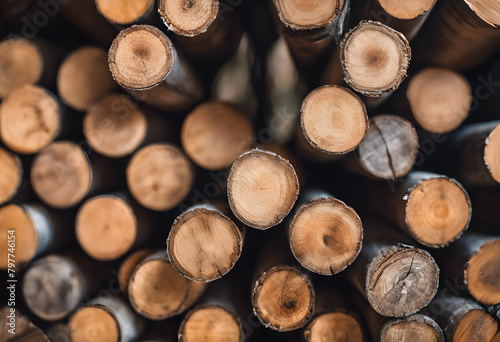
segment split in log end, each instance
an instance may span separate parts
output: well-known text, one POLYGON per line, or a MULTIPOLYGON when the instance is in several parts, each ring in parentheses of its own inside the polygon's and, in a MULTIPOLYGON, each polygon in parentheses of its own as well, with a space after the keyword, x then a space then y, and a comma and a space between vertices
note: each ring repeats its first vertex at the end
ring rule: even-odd
POLYGON ((206 31, 216 18, 219 10, 219 0, 159 0, 158 7, 158 11, 166 26, 176 34, 178 35, 190 37, 196 36, 206 31))

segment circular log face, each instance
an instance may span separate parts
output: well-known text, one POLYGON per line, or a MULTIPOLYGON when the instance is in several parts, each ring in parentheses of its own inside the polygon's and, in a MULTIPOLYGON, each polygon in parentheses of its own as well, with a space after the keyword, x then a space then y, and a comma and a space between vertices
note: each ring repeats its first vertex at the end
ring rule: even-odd
POLYGON ((303 30, 317 28, 327 26, 334 21, 344 6, 344 0, 337 0, 327 1, 315 0, 311 1, 305 0, 290 1, 286 0, 273 0, 281 21, 287 26, 295 30, 303 30))
POLYGON ((465 277, 465 282, 470 292, 475 299, 484 304, 489 305, 500 303, 500 239, 494 239, 482 245, 477 253, 473 255, 466 266, 465 277))
POLYGON ((155 1, 153 0, 95 0, 96 6, 100 13, 109 21, 118 25, 125 25, 130 24, 141 18, 143 16, 148 14, 151 10, 152 12, 155 1))
POLYGON ((76 342, 94 342, 119 341, 120 331, 118 324, 113 315, 106 309, 98 307, 84 307, 75 313, 70 320, 69 324, 69 328, 71 336, 71 341, 76 342))
POLYGON ((4 148, 0 148, 0 170, 2 170, 2 177, 0 177, 0 205, 5 203, 12 199, 15 195, 19 187, 22 180, 23 171, 21 162, 20 162, 19 158, 4 148))
POLYGON ((433 6, 436 0, 423 0, 403 1, 403 2, 396 0, 378 0, 378 2, 383 9, 392 16, 399 19, 408 20, 416 18, 428 12, 433 6))
POLYGON ((200 34, 206 31, 210 26, 217 16, 219 8, 219 0, 159 0, 158 6, 158 10, 166 26, 176 34, 178 35, 192 37, 200 34))
POLYGON ((453 335, 453 342, 465 342, 474 340, 481 341, 491 341, 498 331, 498 324, 493 317, 481 309, 475 309, 466 313, 459 322, 453 335))
POLYGON ((353 316, 340 312, 331 312, 329 313, 322 314, 317 317, 305 328, 304 333, 305 340, 308 342, 318 342, 329 341, 338 342, 342 341, 347 342, 354 342, 363 341, 364 337, 363 330, 360 323, 353 316))

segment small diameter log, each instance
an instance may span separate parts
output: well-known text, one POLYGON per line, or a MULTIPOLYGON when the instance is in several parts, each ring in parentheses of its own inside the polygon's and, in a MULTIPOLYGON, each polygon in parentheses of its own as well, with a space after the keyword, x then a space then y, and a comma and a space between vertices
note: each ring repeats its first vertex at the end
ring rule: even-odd
POLYGON ((424 311, 436 321, 443 330, 446 340, 456 342, 479 341, 490 341, 494 338, 498 331, 498 324, 492 316, 485 311, 483 307, 473 300, 452 296, 451 294, 445 295, 444 289, 429 305, 424 311))
POLYGON ((472 97, 471 88, 466 78, 459 74, 449 69, 439 68, 427 68, 422 70, 410 79, 409 85, 406 93, 406 97, 410 105, 413 116, 420 126, 426 130, 433 133, 446 133, 451 131, 460 126, 467 117, 472 103, 472 97))
POLYGON ((111 341, 130 342, 136 341, 144 327, 144 322, 130 307, 128 303, 120 297, 116 296, 103 296, 94 299, 74 313, 69 321, 69 326, 71 341, 76 342, 111 341))
POLYGON ((316 149, 324 153, 335 154, 345 154, 355 149, 363 140, 368 129, 368 119, 365 106, 361 99, 349 89, 338 86, 323 86, 312 91, 304 100, 302 104, 300 121, 303 134, 309 143, 316 149))
POLYGON ((212 23, 216 19, 219 9, 219 0, 198 0, 188 3, 178 0, 159 0, 158 7, 158 11, 162 18, 165 25, 177 35, 192 37, 206 32, 212 23))
POLYGON ((136 201, 145 207, 152 210, 161 211, 171 209, 180 203, 190 191, 194 177, 193 170, 188 159, 178 147, 170 144, 152 144, 142 148, 133 155, 127 167, 126 173, 128 189, 136 201))
POLYGON ((428 316, 420 314, 415 314, 408 317, 391 320, 386 323, 382 328, 380 335, 380 342, 387 342, 412 341, 417 342, 443 342, 445 341, 442 329, 440 327, 433 319, 428 316))
POLYGON ((188 156, 200 167, 210 170, 220 170, 229 167, 237 157, 250 148, 255 139, 254 137, 255 133, 251 121, 247 118, 243 112, 236 107, 222 102, 206 102, 196 107, 186 118, 181 129, 181 138, 182 146, 188 156))
POLYGON ((188 279, 204 283, 213 281, 222 277, 233 268, 241 254, 243 245, 243 233, 233 221, 212 205, 193 206, 177 217, 172 225, 167 241, 167 253, 172 266, 188 279))
POLYGON ((391 180, 402 177, 409 173, 416 161, 419 145, 418 135, 413 125, 408 121, 396 115, 377 115, 370 120, 369 128, 365 138, 358 147, 357 152, 357 157, 359 164, 370 175, 377 178, 391 180))
POLYGON ((134 310, 142 316, 151 320, 163 320, 179 314, 183 312, 193 305, 202 295, 207 285, 202 283, 191 281, 179 274, 167 259, 164 251, 158 251, 145 258, 137 267, 131 277, 128 286, 128 298, 134 310))
POLYGON ((466 184, 473 185, 495 185, 500 183, 500 161, 498 157, 500 153, 500 121, 490 121, 466 126, 458 130, 455 135, 451 138, 448 145, 449 151, 456 155, 456 162, 453 170, 457 177, 466 184))
POLYGON ((186 63, 178 54, 167 36, 157 28, 147 25, 135 25, 120 32, 111 45, 108 56, 109 68, 115 81, 122 87, 131 91, 132 95, 140 100, 159 108, 174 111, 181 111, 187 109, 200 100, 203 95, 203 90, 198 81, 186 63))
POLYGON ((446 278, 450 279, 455 284, 459 283, 465 285, 472 296, 479 302, 486 305, 491 305, 500 303, 500 269, 499 265, 500 255, 500 236, 488 236, 471 232, 467 232, 462 237, 447 248, 440 251, 436 256, 446 278))
POLYGON ((390 0, 370 0, 365 8, 364 19, 375 20, 379 21, 404 34, 409 41, 413 39, 423 25, 436 2, 436 0, 422 0, 407 2, 401 2, 390 0))
POLYGON ((343 270, 354 261, 360 251, 363 237, 363 230, 361 220, 355 211, 340 200, 327 193, 311 189, 306 191, 300 200, 301 204, 290 225, 289 232, 289 240, 291 251, 302 266, 313 272, 324 275, 334 275, 343 270))
POLYGON ((57 77, 57 88, 62 100, 70 107, 78 111, 87 111, 91 104, 98 100, 108 93, 117 88, 117 84, 113 80, 108 67, 106 51, 102 48, 91 46, 87 46, 78 49, 67 56, 61 65, 57 77))
POLYGON ((411 50, 407 39, 399 32, 379 22, 371 21, 362 21, 358 25, 345 34, 340 44, 340 59, 345 82, 352 88, 363 95, 371 97, 378 97, 383 94, 397 89, 406 76, 407 71, 411 57, 411 50))
POLYGON ((20 188, 23 176, 23 167, 20 160, 17 155, 5 149, 0 147, 0 168, 1 172, 0 177, 0 205, 9 202, 17 193, 19 188, 20 188))
POLYGON ((227 183, 228 201, 233 214, 246 225, 258 229, 264 230, 279 224, 292 208, 299 194, 299 185, 297 176, 293 167, 288 161, 273 153, 256 149, 244 153, 236 159, 231 168, 227 183))
POLYGON ((0 310, 0 315, 3 323, 0 327, 0 340, 7 342, 48 342, 53 340, 48 338, 43 332, 24 315, 20 312, 18 308, 3 306, 0 310), (13 329, 14 333, 9 331, 13 329))
POLYGON ((300 328, 305 325, 313 313, 314 307, 315 295, 313 287, 309 277, 297 268, 283 265, 279 265, 262 272, 255 284, 252 293, 252 303, 254 313, 264 325, 265 327, 282 332, 294 330, 300 328))
POLYGON ((95 0, 96 7, 100 14, 110 23, 118 27, 131 25, 136 23, 140 23, 149 18, 154 13, 155 5, 155 0, 95 0))
POLYGON ((59 136, 62 130, 63 122, 63 115, 62 108, 56 98, 45 89, 35 85, 24 85, 16 90, 12 91, 3 101, 0 107, 0 136, 5 145, 16 152, 24 154, 31 154, 36 153, 48 145, 59 136))
POLYGON ((120 289, 123 294, 127 295, 128 284, 129 280, 135 269, 145 257, 152 254, 155 250, 147 249, 142 249, 132 253, 128 256, 126 258, 121 264, 118 271, 117 277, 120 289))

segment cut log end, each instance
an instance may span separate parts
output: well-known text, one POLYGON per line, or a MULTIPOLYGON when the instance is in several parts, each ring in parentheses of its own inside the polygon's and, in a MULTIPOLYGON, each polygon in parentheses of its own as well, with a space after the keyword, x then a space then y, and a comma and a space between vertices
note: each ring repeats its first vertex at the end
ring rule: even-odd
POLYGON ((120 331, 118 323, 113 315, 103 307, 90 306, 79 309, 71 318, 69 322, 69 326, 71 341, 76 342, 91 342, 96 341, 97 338, 103 341, 119 341, 120 331))
POLYGON ((109 66, 112 75, 115 81, 123 87, 132 90, 144 90, 152 88, 159 84, 165 79, 172 68, 174 61, 175 51, 170 40, 165 34, 155 27, 147 25, 135 25, 131 27, 121 31, 114 40, 109 50, 108 58, 109 66))
POLYGON ((0 205, 1 205, 9 201, 15 196, 20 185, 22 180, 23 170, 20 160, 17 156, 5 149, 0 147, 0 170, 2 170, 2 177, 0 177, 0 205))
POLYGON ((325 27, 331 24, 337 17, 341 11, 344 5, 344 0, 324 1, 314 1, 300 0, 296 1, 288 0, 273 0, 280 19, 284 25, 294 30, 309 30, 311 29, 325 27))
POLYGON ((16 152, 24 154, 31 154, 36 153, 53 141, 61 129, 61 110, 57 101, 52 95, 42 88, 34 85, 25 85, 10 93, 4 100, 0 108, 0 135, 4 143, 11 149, 16 152))
POLYGON ((423 180, 412 189, 408 197, 405 210, 406 218, 406 223, 414 238, 419 242, 427 246, 434 247, 438 247, 445 246, 459 237, 468 227, 471 216, 471 204, 466 190, 455 180, 442 177, 423 180))
POLYGON ((123 157, 128 155, 138 148, 145 138, 148 127, 144 114, 137 106, 125 96, 117 94, 110 94, 91 106, 84 117, 83 126, 86 139, 92 148, 99 153, 105 156, 115 158, 123 157))
POLYGON ((378 178, 390 180, 402 177, 408 173, 412 168, 416 160, 419 146, 418 137, 416 130, 410 122, 396 115, 378 115, 371 119, 369 128, 365 138, 358 148, 358 155, 361 166, 370 174, 378 178))
POLYGON ((467 264, 464 276, 468 289, 474 298, 484 304, 489 305, 500 303, 500 267, 499 263, 500 257, 500 239, 495 239, 484 243, 476 254, 474 254, 467 264))
POLYGON ((196 36, 206 31, 210 26, 217 16, 219 8, 219 0, 177 0, 171 1, 163 0, 159 0, 158 7, 158 11, 167 27, 178 35, 191 37, 196 36))
POLYGON ((77 215, 75 227, 77 240, 84 251, 93 258, 99 260, 104 261, 117 259, 128 251, 132 246, 136 238, 137 232, 137 226, 135 214, 132 209, 126 202, 119 198, 114 196, 100 196, 89 199, 81 206, 77 215))
POLYGON ((340 44, 340 58, 345 82, 356 91, 366 96, 376 97, 386 92, 390 92, 397 89, 406 76, 407 71, 411 57, 410 45, 404 35, 381 23, 372 21, 362 21, 359 25, 352 29, 345 35, 340 44))
POLYGON ((136 152, 129 163, 126 173, 128 188, 132 195, 140 204, 149 209, 160 211, 171 209, 180 203, 188 193, 191 187, 193 180, 193 172, 189 161, 179 148, 168 144, 154 144, 145 147, 136 152))
POLYGON ((304 337, 306 342, 340 341, 350 342, 363 341, 364 339, 363 330, 360 323, 352 316, 348 314, 340 312, 331 312, 322 314, 316 317, 312 322, 308 324, 304 331, 304 337))
MULTIPOLYGON (((12 236, 7 232, 14 229, 14 233, 16 245, 15 252, 15 262, 19 265, 30 261, 36 255, 38 248, 38 238, 36 230, 30 217, 23 207, 15 204, 10 204, 0 208, 0 232, 2 237, 0 239, 7 249, 8 242, 13 240, 8 240, 8 236, 12 236)), ((7 257, 0 259, 0 269, 7 269, 8 263, 7 257)))
POLYGON ((248 226, 259 229, 267 229, 280 223, 292 208, 299 194, 299 185, 297 176, 293 167, 288 161, 273 153, 256 149, 242 154, 234 163, 231 168, 227 184, 229 204, 234 215, 241 221, 248 226))
POLYGON ((437 292, 439 273, 439 268, 428 252, 415 248, 402 246, 398 246, 385 252, 377 258, 369 265, 366 282, 366 288, 367 298, 373 308, 380 314, 384 316, 397 317, 406 316, 416 312, 427 305, 437 292))
POLYGON ((135 269, 145 257, 153 253, 155 251, 148 249, 143 249, 135 252, 129 255, 123 262, 120 266, 117 277, 121 292, 127 295, 127 289, 129 280, 135 269))
POLYGON ((90 191, 92 175, 90 164, 84 152, 77 144, 67 141, 62 141, 53 143, 41 150, 34 160, 31 171, 31 183, 36 194, 45 202, 51 206, 57 208, 66 208, 74 206, 82 200, 90 191))
POLYGON ((436 1, 437 0, 420 0, 414 1, 402 2, 395 0, 378 0, 378 2, 383 9, 394 18, 405 20, 409 20, 417 18, 425 14, 430 11, 436 1))
POLYGON ((387 342, 412 341, 419 342, 444 342, 445 340, 442 330, 436 322, 430 317, 418 314, 414 314, 406 318, 393 320, 390 321, 383 326, 380 336, 380 342, 387 342))
POLYGON ((291 224, 289 233, 291 250, 302 266, 316 273, 327 275, 333 275, 343 270, 354 261, 360 251, 363 234, 362 222, 356 212, 341 201, 333 198, 325 198, 312 201, 301 207, 295 216, 291 224))
POLYGON ((491 341, 495 336, 498 331, 498 324, 493 317, 483 310, 479 309, 473 309, 466 313, 460 321, 453 336, 453 341, 459 342, 478 341, 491 341))
POLYGON ((201 105, 194 109, 186 118, 182 127, 181 134, 182 145, 188 156, 198 165, 209 170, 220 170, 229 167, 237 157, 250 148, 254 140, 254 130, 252 124, 242 111, 231 105, 223 103, 213 102, 209 102, 201 105))
POLYGON ((301 111, 301 125, 304 136, 313 147, 321 152, 333 154, 345 154, 355 149, 363 140, 368 128, 368 119, 365 106, 359 97, 347 88, 336 86, 323 86, 312 91, 303 101, 301 111))
POLYGON ((23 38, 11 38, 0 43, 0 99, 5 97, 12 91, 24 85, 37 83, 42 75, 44 66, 44 61, 41 53, 36 45, 32 42, 23 38))
POLYGON ((242 342, 244 338, 240 319, 223 307, 216 305, 205 305, 197 307, 188 313, 181 324, 178 334, 180 341, 187 342, 206 341, 213 342, 217 341, 238 342, 242 342))
POLYGON ((492 178, 497 182, 500 183, 500 158, 497 157, 500 155, 500 125, 497 125, 491 132, 488 137, 485 143, 484 156, 484 160, 492 178))
POLYGON ((421 127, 430 132, 437 133, 446 133, 451 131, 458 127, 467 118, 472 101, 471 87, 465 77, 449 69, 437 68, 426 68, 415 75, 410 81, 406 95, 411 108, 412 114, 421 127))
POLYGON ((500 6, 497 1, 493 0, 478 1, 474 0, 464 0, 465 4, 470 7, 471 10, 479 17, 491 26, 497 28, 500 26, 500 6))
POLYGON ((97 10, 110 22, 117 25, 129 25, 135 22, 142 17, 148 14, 154 8, 155 0, 95 0, 97 10))
POLYGON ((178 217, 173 224, 167 240, 167 251, 172 265, 183 275, 189 279, 200 282, 209 282, 220 278, 232 269, 241 254, 243 242, 242 234, 236 225, 226 216, 217 210, 212 210, 204 208, 197 208, 188 211, 178 217))
POLYGON ((315 294, 311 282, 305 275, 300 273, 297 269, 287 266, 276 266, 261 276, 256 283, 252 296, 252 303, 255 314, 265 326, 278 331, 289 331, 297 329, 305 325, 312 314, 314 307, 315 294))

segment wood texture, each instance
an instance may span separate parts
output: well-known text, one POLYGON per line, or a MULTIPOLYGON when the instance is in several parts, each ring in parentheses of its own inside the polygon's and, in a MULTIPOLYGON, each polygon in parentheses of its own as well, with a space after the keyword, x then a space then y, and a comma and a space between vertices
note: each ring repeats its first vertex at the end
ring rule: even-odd
POLYGON ((155 1, 153 0, 95 0, 96 7, 100 14, 109 22, 119 27, 130 25, 138 23, 142 23, 148 19, 155 10, 155 1))
POLYGON ((20 160, 18 156, 5 149, 0 147, 0 168, 2 171, 2 177, 0 177, 0 206, 14 198, 20 188, 23 177, 23 167, 20 160))
POLYGON ((415 314, 408 317, 391 320, 382 327, 380 341, 383 342, 411 341, 430 342, 444 342, 445 340, 442 330, 438 324, 431 318, 425 315, 415 314))
POLYGON ((136 268, 145 257, 152 254, 155 251, 151 249, 140 249, 128 255, 120 265, 117 276, 118 281, 121 292, 125 295, 127 295, 128 288, 128 284, 131 276, 136 268))
POLYGON ((206 32, 217 16, 219 8, 219 0, 198 0, 188 3, 178 0, 171 1, 159 0, 158 6, 158 10, 166 26, 177 35, 192 37, 206 32))

